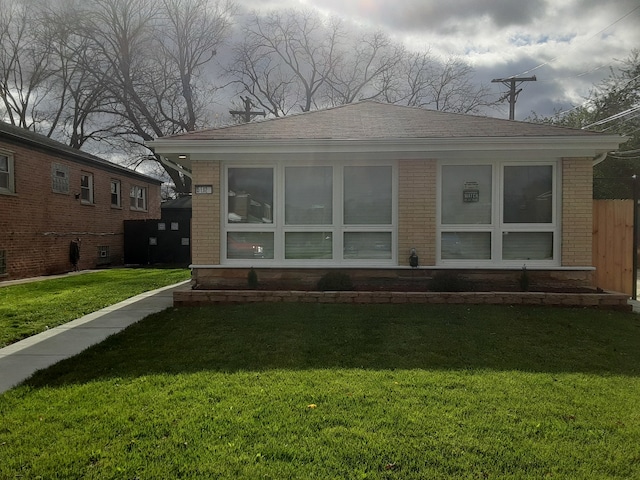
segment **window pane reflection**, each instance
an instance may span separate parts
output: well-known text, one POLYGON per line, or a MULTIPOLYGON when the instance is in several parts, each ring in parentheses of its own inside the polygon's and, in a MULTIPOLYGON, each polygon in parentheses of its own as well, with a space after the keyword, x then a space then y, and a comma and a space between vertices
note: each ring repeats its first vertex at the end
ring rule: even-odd
POLYGON ((378 167, 344 167, 344 223, 361 225, 368 224, 388 225, 392 223, 392 168, 388 166, 378 167))
POLYGON ((273 223, 273 168, 228 168, 228 222, 233 223, 273 223))
POLYGON ((328 259, 332 258, 332 232, 287 232, 285 235, 285 259, 328 259))
POLYGON ((503 241, 503 251, 502 256, 504 260, 549 260, 553 259, 553 232, 505 232, 502 237, 503 241))
POLYGON ((443 232, 441 236, 441 259, 476 259, 487 260, 491 259, 491 232, 443 232))
POLYGON ((232 259, 274 259, 274 240, 273 233, 269 232, 227 232, 227 258, 232 259))
POLYGON ((504 223, 552 223, 552 184, 553 168, 549 165, 542 166, 508 166, 504 168, 504 223))
POLYGON ((332 223, 333 214, 332 210, 333 182, 331 167, 287 167, 285 171, 285 222, 289 225, 299 225, 303 224, 312 225, 328 225, 332 223))
POLYGON ((344 234, 344 259, 392 259, 392 237, 390 232, 348 232, 344 234))

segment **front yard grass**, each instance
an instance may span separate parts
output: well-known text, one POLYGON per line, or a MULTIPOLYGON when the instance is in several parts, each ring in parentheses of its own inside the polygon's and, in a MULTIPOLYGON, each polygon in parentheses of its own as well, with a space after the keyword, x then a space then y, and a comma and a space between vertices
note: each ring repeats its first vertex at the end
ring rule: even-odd
POLYGON ((446 306, 390 305, 255 304, 204 308, 173 308, 149 317, 83 353, 36 374, 32 379, 0 396, 0 478, 36 478, 141 479, 156 478, 295 479, 407 479, 640 478, 640 322, 634 314, 593 310, 450 305, 446 306))
POLYGON ((189 279, 190 275, 189 269, 151 269, 147 268, 133 269, 120 268, 63 277, 10 286, 0 287, 0 348, 12 343, 83 316, 141 293, 189 279))

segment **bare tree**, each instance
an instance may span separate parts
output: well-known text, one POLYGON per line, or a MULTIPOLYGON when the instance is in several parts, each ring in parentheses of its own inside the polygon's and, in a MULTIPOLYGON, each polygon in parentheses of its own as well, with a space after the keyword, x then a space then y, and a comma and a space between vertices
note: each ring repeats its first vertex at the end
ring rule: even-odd
POLYGON ((402 59, 397 68, 384 77, 384 87, 380 87, 387 102, 456 113, 477 113, 484 107, 496 105, 497 99, 487 85, 477 84, 473 81, 473 68, 462 60, 455 58, 450 58, 443 60, 434 57, 428 52, 405 52, 402 59))
POLYGON ((440 60, 431 56, 430 51, 413 53, 381 31, 371 32, 333 18, 327 19, 308 11, 287 10, 273 12, 263 15, 255 12, 250 15, 243 30, 244 40, 234 46, 234 57, 227 70, 233 84, 239 87, 240 92, 250 94, 255 102, 274 116, 286 115, 296 108, 305 111, 322 106, 334 106, 365 99, 379 99, 388 102, 461 113, 477 113, 484 107, 496 103, 489 88, 475 83, 471 66, 456 58, 440 60))
POLYGON ((384 78, 394 78, 397 74, 397 68, 404 54, 404 46, 394 42, 383 32, 377 31, 372 33, 366 32, 357 37, 342 38, 340 53, 336 55, 338 59, 327 80, 325 90, 330 105, 338 105, 351 103, 358 100, 378 98, 384 95, 387 84, 384 78))
POLYGON ((7 121, 22 128, 33 129, 40 119, 40 107, 46 102, 49 91, 48 83, 56 72, 52 59, 52 52, 36 15, 35 5, 28 2, 14 2, 7 0, 1 0, 0 5, 0 98, 2 102, 3 115, 7 121))
POLYGON ((275 116, 287 115, 294 107, 305 112, 317 107, 318 97, 333 71, 337 60, 336 50, 337 40, 341 33, 341 23, 333 19, 325 20, 316 13, 309 11, 287 10, 272 12, 262 16, 256 12, 251 14, 243 30, 244 41, 235 47, 233 63, 228 69, 228 73, 243 92, 249 93, 259 105, 275 116))
MULTIPOLYGON (((206 124, 205 99, 212 89, 203 69, 216 54, 216 50, 226 38, 231 24, 232 4, 225 2, 210 2, 206 0, 165 0, 158 2, 151 0, 89 0, 77 5, 81 16, 80 36, 89 44, 80 66, 105 92, 108 100, 101 111, 102 115, 110 119, 107 137, 125 139, 130 146, 144 153, 138 158, 162 161, 144 149, 144 142, 154 138, 192 130, 206 124)), ((179 193, 188 193, 191 180, 173 166, 162 164, 179 193)))

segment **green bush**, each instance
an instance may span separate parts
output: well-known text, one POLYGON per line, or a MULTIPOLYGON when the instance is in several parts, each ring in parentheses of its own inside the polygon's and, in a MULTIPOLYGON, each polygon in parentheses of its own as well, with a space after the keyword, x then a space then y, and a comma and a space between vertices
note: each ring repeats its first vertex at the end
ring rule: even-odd
POLYGON ((258 286, 258 277, 253 267, 252 267, 248 273, 247 277, 248 287, 251 289, 256 289, 258 286))
POLYGON ((529 290, 530 282, 530 278, 527 269, 523 266, 519 279, 519 284, 521 292, 525 292, 529 290))
POLYGON ((429 287, 431 291, 440 292, 457 292, 470 291, 472 286, 469 281, 454 272, 437 272, 432 278, 429 287))
POLYGON ((317 289, 321 291, 345 291, 353 289, 353 284, 349 275, 342 272, 328 272, 320 278, 317 285, 317 289))

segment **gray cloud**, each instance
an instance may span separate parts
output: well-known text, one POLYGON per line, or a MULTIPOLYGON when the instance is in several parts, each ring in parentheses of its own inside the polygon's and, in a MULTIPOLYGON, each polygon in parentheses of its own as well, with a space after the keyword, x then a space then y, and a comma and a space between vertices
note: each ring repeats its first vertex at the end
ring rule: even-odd
MULTIPOLYGON (((443 57, 451 55, 464 58, 474 66, 478 83, 489 84, 492 79, 525 73, 538 76, 538 81, 527 83, 516 104, 516 119, 522 119, 535 112, 541 115, 551 115, 554 111, 568 109, 582 102, 592 88, 609 74, 609 68, 622 65, 618 61, 627 57, 633 48, 640 48, 640 17, 639 0, 618 0, 606 2, 598 0, 279 0, 236 0, 247 8, 319 8, 322 12, 383 29, 414 48, 421 50, 428 49, 435 55, 443 57)), ((486 113, 498 117, 508 116, 508 105, 504 104, 501 110, 486 113)), ((491 84, 499 94, 501 84, 491 84)))
POLYGON ((375 0, 363 0, 356 2, 346 2, 342 0, 315 0, 312 5, 352 17, 365 16, 369 22, 387 28, 413 31, 427 29, 439 32, 462 32, 463 25, 482 19, 486 19, 499 28, 528 24, 545 13, 546 0, 531 0, 524 2, 515 2, 511 0, 455 0, 444 2, 436 0, 405 0, 401 1, 375 0))

